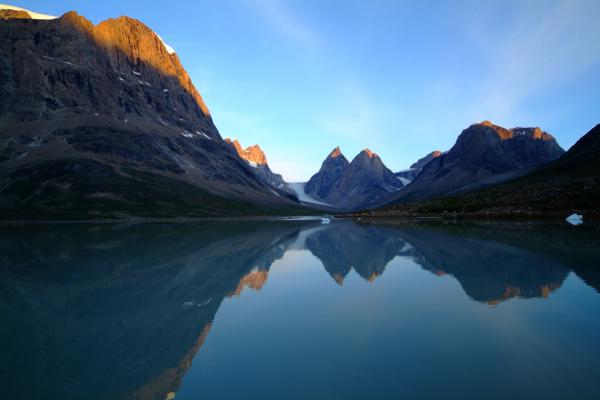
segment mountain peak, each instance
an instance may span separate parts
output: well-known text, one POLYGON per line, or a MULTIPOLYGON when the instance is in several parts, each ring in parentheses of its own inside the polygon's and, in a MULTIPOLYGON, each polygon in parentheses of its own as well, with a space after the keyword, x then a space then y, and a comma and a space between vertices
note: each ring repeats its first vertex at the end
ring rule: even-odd
POLYGON ((374 158, 372 157, 377 156, 377 154, 373 152, 368 148, 365 148, 360 152, 365 154, 370 158, 374 158))
POLYGON ((225 141, 230 144, 234 147, 239 157, 245 160, 250 163, 254 163, 258 165, 266 165, 267 161, 266 156, 258 144, 253 145, 243 149, 241 145, 238 140, 231 140, 230 138, 226 138, 225 141))
POLYGON ((483 120, 485 121, 483 121, 478 125, 480 125, 491 127, 495 125, 490 121, 488 120, 483 120))
POLYGON ((330 153, 328 156, 330 158, 336 158, 342 155, 341 148, 340 150, 339 146, 336 146, 330 153))

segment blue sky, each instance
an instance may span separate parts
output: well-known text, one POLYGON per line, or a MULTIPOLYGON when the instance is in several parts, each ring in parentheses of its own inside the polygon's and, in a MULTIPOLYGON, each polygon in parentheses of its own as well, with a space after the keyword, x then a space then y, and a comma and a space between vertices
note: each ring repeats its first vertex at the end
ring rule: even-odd
POLYGON ((95 23, 107 18, 126 14, 146 23, 174 48, 206 102, 222 137, 236 137, 245 146, 257 143, 264 149, 272 169, 291 181, 308 179, 319 167, 327 153, 338 144, 350 160, 365 146, 379 154, 391 170, 402 170, 429 151, 450 149, 459 133, 470 124, 487 119, 505 127, 538 126, 554 135, 565 150, 600 120, 600 0, 475 1, 324 1, 320 0, 124 1, 21 1, 9 3, 32 10, 58 16, 72 8, 95 23))

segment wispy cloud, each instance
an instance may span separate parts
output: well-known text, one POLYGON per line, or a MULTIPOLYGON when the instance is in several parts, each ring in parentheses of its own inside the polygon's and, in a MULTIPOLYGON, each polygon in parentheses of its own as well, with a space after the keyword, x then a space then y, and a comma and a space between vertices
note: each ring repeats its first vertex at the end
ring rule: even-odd
POLYGON ((343 83, 338 95, 334 99, 335 103, 325 110, 319 120, 319 124, 326 133, 335 135, 344 140, 357 140, 364 141, 368 139, 372 141, 376 139, 381 133, 380 128, 382 102, 376 102, 372 99, 367 90, 356 82, 343 83))
POLYGON ((300 45, 306 47, 310 47, 318 43, 318 36, 316 31, 289 10, 289 6, 278 0, 259 0, 255 1, 248 1, 252 8, 258 12, 264 19, 270 28, 280 34, 300 45))
MULTIPOLYGON (((600 64, 600 25, 596 23, 597 13, 591 12, 584 1, 544 2, 545 7, 539 7, 539 3, 523 5, 518 11, 518 16, 509 22, 508 34, 496 43, 490 43, 488 78, 480 86, 479 98, 476 98, 472 107, 482 110, 492 110, 498 119, 508 118, 521 106, 523 102, 547 88, 553 88, 569 82, 593 66, 600 64)), ((594 8, 592 1, 588 5, 594 8)))

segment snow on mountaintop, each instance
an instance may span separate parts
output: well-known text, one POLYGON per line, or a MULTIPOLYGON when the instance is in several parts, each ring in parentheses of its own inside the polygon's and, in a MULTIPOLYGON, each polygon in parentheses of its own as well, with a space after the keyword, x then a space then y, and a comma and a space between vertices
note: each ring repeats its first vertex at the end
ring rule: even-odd
MULTIPOLYGON (((51 20, 59 17, 39 13, 35 12, 22 8, 10 5, 4 4, 0 4, 0 10, 5 9, 17 11, 24 11, 30 15, 31 19, 42 20, 51 20)), ((175 52, 174 48, 170 46, 164 41, 160 35, 156 34, 156 35, 162 43, 169 54, 174 54, 175 52)))
POLYGON ((55 19, 58 17, 38 13, 30 11, 26 9, 10 5, 2 4, 0 4, 0 9, 5 9, 19 11, 24 11, 28 13, 30 15, 31 19, 42 20, 48 20, 55 19))
POLYGON ((156 34, 157 37, 159 38, 169 54, 174 54, 175 52, 175 50, 164 41, 160 35, 156 34))

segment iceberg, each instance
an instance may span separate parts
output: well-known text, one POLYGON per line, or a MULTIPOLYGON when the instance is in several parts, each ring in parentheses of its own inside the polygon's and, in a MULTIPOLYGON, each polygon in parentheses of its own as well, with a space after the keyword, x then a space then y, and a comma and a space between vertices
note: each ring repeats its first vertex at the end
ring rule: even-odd
POLYGON ((566 220, 569 223, 573 225, 578 225, 583 223, 583 216, 579 214, 575 213, 567 217, 566 220))

